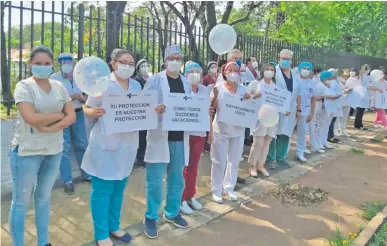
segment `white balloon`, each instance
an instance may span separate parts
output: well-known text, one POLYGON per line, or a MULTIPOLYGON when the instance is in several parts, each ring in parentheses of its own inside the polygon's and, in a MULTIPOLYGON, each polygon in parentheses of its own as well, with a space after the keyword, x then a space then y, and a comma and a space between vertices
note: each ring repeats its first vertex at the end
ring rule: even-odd
POLYGON ((97 57, 91 57, 87 57, 82 59, 78 62, 74 68, 73 76, 76 84, 81 91, 93 97, 101 96, 103 92, 104 92, 108 89, 110 77, 110 71, 109 67, 106 62, 101 59, 97 57))
POLYGON ((212 29, 209 35, 209 43, 212 50, 216 53, 220 55, 225 54, 232 50, 235 45, 236 45, 237 35, 234 29, 230 25, 224 24, 219 24, 212 28, 212 29))
POLYGON ((279 120, 279 114, 276 108, 276 107, 273 106, 269 104, 263 104, 258 113, 258 119, 263 126, 267 127, 271 127, 275 126, 278 122, 279 120))

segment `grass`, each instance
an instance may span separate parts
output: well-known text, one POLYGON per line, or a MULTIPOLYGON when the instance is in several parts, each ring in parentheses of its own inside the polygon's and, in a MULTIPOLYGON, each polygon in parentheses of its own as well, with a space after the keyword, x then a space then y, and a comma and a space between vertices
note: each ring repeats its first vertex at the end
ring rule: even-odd
POLYGON ((15 105, 13 105, 10 111, 10 116, 7 115, 7 107, 2 104, 1 105, 1 120, 3 120, 15 118, 17 117, 17 110, 15 105))
POLYGON ((329 239, 329 245, 332 246, 350 246, 356 238, 358 236, 359 232, 350 232, 349 231, 348 236, 343 235, 339 229, 337 227, 335 234, 332 235, 329 239))
POLYGON ((359 154, 364 154, 364 150, 355 148, 353 148, 351 149, 352 153, 359 154))
POLYGON ((369 246, 382 246, 386 245, 387 239, 387 223, 384 223, 381 227, 379 231, 375 233, 375 234, 372 240, 366 245, 369 246))
POLYGON ((383 142, 383 138, 379 137, 375 137, 369 140, 373 143, 379 143, 383 142))
POLYGON ((386 204, 382 202, 378 201, 374 201, 376 202, 368 202, 363 206, 362 207, 363 212, 362 217, 368 221, 369 221, 374 217, 381 211, 382 211, 386 204))

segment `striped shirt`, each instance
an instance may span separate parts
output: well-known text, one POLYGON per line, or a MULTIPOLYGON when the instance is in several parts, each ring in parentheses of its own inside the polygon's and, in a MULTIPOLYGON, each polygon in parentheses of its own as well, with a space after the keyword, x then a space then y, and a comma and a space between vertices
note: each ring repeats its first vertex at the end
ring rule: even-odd
MULTIPOLYGON (((44 155, 53 155, 63 151, 63 131, 51 132, 40 132, 34 127, 27 124, 20 113, 18 111, 15 131, 15 135, 12 142, 12 147, 15 148, 19 145, 18 152, 19 156, 44 155)), ((17 83, 14 93, 15 103, 26 102, 32 103, 36 113, 48 114, 51 113, 58 113, 63 111, 64 104, 72 100, 71 99, 61 82, 54 80, 49 80, 51 85, 51 89, 49 93, 44 92, 32 78, 25 79, 17 83)))

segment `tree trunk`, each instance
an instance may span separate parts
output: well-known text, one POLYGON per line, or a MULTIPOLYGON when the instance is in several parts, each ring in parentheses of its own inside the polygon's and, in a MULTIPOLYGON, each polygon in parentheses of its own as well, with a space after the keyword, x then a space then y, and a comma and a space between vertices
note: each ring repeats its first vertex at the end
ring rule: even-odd
POLYGON ((4 27, 4 11, 6 3, 10 4, 10 2, 1 2, 1 14, 0 12, 1 18, 1 31, 0 29, 1 35, 1 51, 2 49, 1 56, 1 70, 2 90, 2 96, 5 101, 13 100, 12 94, 10 90, 11 80, 11 78, 9 72, 9 68, 10 64, 8 64, 8 61, 6 55, 7 52, 5 44, 6 43, 4 27))
POLYGON ((122 28, 123 20, 122 16, 127 2, 125 1, 107 1, 106 4, 106 13, 107 17, 106 32, 106 56, 107 62, 110 62, 110 55, 111 53, 114 49, 119 47, 119 39, 120 29, 122 28))
POLYGON ((208 50, 207 48, 208 55, 208 59, 211 60, 215 61, 216 59, 216 53, 213 52, 210 47, 208 40, 209 40, 208 38, 209 34, 213 27, 217 25, 216 12, 215 7, 215 3, 212 1, 208 1, 210 2, 207 2, 206 14, 207 18, 207 35, 207 44, 208 50))

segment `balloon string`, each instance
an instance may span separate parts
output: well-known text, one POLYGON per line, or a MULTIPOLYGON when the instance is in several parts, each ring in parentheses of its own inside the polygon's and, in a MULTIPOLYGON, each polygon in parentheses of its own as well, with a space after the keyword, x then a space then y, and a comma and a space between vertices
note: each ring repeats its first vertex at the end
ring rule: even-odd
MULTIPOLYGON (((220 55, 218 54, 216 65, 218 70, 219 68, 220 55)), ((217 75, 218 77, 219 71, 217 75)), ((222 72, 220 71, 220 72, 222 72)))

